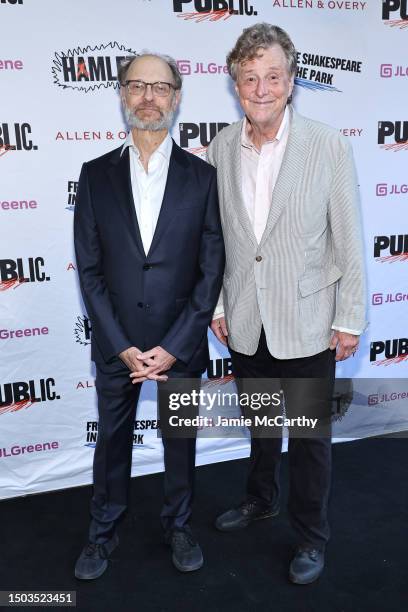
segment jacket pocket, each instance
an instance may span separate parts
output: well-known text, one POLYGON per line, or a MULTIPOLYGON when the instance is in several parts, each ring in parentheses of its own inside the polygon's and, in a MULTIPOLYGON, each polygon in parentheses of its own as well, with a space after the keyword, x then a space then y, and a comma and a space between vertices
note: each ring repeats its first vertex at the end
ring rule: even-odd
POLYGON ((299 279, 298 283, 300 295, 306 297, 321 290, 331 285, 341 278, 343 273, 336 265, 332 264, 331 266, 322 269, 312 275, 299 279))

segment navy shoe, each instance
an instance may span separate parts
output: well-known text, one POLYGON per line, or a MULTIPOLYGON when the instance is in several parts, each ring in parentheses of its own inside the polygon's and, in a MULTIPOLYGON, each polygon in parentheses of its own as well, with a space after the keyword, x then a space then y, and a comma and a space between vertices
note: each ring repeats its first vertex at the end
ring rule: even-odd
POLYGON ((203 565, 203 555, 200 547, 193 535, 190 527, 187 525, 183 527, 172 529, 166 538, 168 544, 172 550, 172 562, 177 569, 182 572, 188 572, 200 569, 203 565))
POLYGON ((241 504, 238 508, 232 509, 217 517, 215 524, 217 529, 224 532, 228 531, 232 531, 245 528, 254 521, 273 517, 279 515, 279 506, 277 505, 268 507, 256 500, 247 500, 241 504))
POLYGON ((315 581, 321 574, 324 568, 324 551, 317 549, 312 546, 302 546, 297 549, 295 556, 290 564, 289 577, 291 581, 296 584, 309 584, 315 581))
POLYGON ((90 580, 98 578, 104 573, 108 566, 108 560, 109 556, 119 543, 119 539, 116 533, 106 544, 97 544, 90 542, 84 548, 75 565, 75 577, 84 580, 90 580))

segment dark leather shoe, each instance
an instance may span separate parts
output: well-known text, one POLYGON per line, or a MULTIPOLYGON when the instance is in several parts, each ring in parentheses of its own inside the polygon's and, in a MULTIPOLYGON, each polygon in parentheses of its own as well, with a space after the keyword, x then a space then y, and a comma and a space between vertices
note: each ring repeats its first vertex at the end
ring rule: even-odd
POLYGON ((218 530, 226 532, 245 528, 251 523, 257 520, 269 518, 278 515, 279 511, 279 506, 267 507, 255 500, 247 500, 241 504, 238 508, 230 510, 217 517, 215 525, 218 530))
POLYGON ((90 542, 84 548, 75 566, 75 577, 84 580, 90 580, 95 579, 102 575, 108 566, 108 560, 109 556, 119 543, 119 539, 116 533, 106 544, 97 544, 90 542))
POLYGON ((201 568, 203 564, 203 557, 201 549, 198 543, 195 539, 189 526, 186 526, 181 528, 174 528, 167 537, 166 540, 172 550, 172 562, 177 569, 182 572, 188 572, 197 570, 201 568))
POLYGON ((296 584, 309 584, 316 580, 321 574, 324 568, 324 551, 316 549, 311 546, 298 547, 290 566, 289 577, 292 582, 296 584))

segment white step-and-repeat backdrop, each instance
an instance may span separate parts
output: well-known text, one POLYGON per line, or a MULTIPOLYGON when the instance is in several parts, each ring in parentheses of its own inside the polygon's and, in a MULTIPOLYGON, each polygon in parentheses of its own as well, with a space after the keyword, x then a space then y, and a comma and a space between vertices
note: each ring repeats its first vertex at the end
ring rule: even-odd
MULTIPOLYGON (((225 58, 242 29, 260 20, 280 25, 289 32, 299 52, 295 106, 299 112, 337 127, 350 140, 355 154, 362 196, 370 323, 357 356, 338 367, 338 376, 352 377, 356 387, 360 379, 371 379, 371 391, 357 394, 366 427, 350 428, 350 437, 381 432, 395 407, 399 407, 398 423, 390 429, 408 429, 403 413, 408 395, 405 381, 408 362, 408 211, 408 0, 121 0, 111 1, 0 0, 0 83, 1 87, 0 154, 0 498, 89 483, 97 429, 94 372, 90 360, 91 327, 79 294, 72 238, 72 225, 78 176, 82 163, 120 145, 126 135, 119 103, 117 75, 118 60, 146 49, 170 54, 177 59, 184 78, 182 101, 172 134, 177 143, 201 157, 216 132, 241 116, 225 66, 225 58)), ((158 437, 154 384, 145 387, 135 423, 133 475, 162 470, 161 441, 158 437)), ((197 464, 245 456, 248 452, 248 439, 200 439, 197 464)), ((231 374, 228 354, 212 339, 208 378, 221 378, 231 374)))

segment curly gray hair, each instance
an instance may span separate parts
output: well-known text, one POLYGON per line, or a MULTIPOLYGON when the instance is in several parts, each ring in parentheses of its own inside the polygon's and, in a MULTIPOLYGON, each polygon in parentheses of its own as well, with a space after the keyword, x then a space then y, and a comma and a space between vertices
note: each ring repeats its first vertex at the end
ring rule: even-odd
POLYGON ((280 27, 263 22, 255 24, 243 30, 234 47, 227 56, 227 65, 230 76, 236 81, 237 77, 237 67, 244 61, 254 59, 258 54, 259 50, 268 48, 276 44, 280 45, 287 59, 288 70, 290 75, 295 75, 297 66, 297 53, 292 41, 287 33, 280 27))

